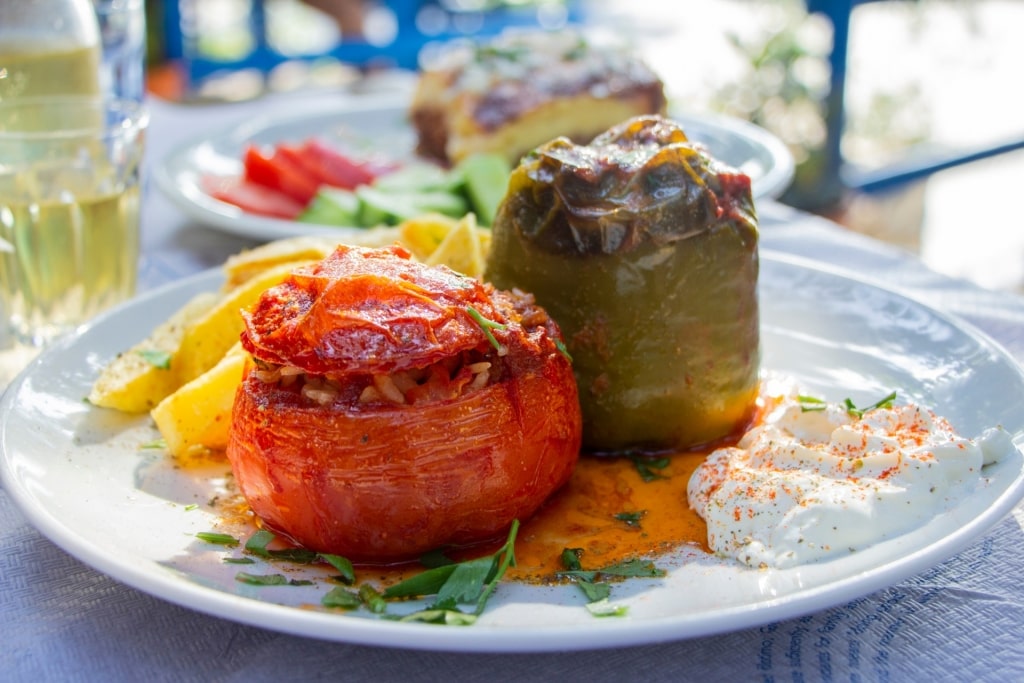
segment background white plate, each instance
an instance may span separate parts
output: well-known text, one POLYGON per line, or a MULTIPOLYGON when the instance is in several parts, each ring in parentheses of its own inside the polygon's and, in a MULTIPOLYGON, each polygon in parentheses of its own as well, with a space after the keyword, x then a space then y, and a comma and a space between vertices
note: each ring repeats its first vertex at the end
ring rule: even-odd
MULTIPOLYGON (((393 159, 406 159, 413 155, 415 135, 406 118, 407 106, 389 98, 317 111, 257 118, 242 125, 201 138, 178 149, 161 160, 153 171, 156 183, 170 200, 193 219, 216 229, 254 239, 271 240, 303 234, 333 234, 342 238, 360 229, 310 224, 248 214, 237 207, 213 198, 202 190, 202 176, 239 176, 242 172, 242 156, 247 143, 268 144, 287 141, 299 142, 314 135, 359 150, 380 152, 393 159)), ((747 122, 729 117, 680 113, 673 117, 683 125, 690 139, 704 143, 713 155, 748 174, 752 178, 754 198, 774 198, 781 194, 793 179, 794 164, 791 154, 782 142, 768 131, 747 122)))
MULTIPOLYGON (((319 610, 319 599, 328 589, 323 570, 299 569, 289 575, 318 579, 316 587, 252 587, 233 580, 239 568, 264 574, 280 567, 224 565, 224 551, 194 539, 195 532, 211 530, 219 519, 204 504, 221 489, 227 466, 217 462, 205 468, 178 469, 158 452, 139 448, 157 436, 147 417, 133 418, 90 407, 83 400, 103 363, 147 333, 194 293, 218 286, 221 274, 210 272, 146 295, 106 315, 81 334, 43 353, 10 387, 1 401, 0 470, 5 488, 36 527, 74 556, 119 580, 164 599, 231 620, 322 639, 413 648, 468 651, 534 651, 595 648, 655 642, 751 627, 829 607, 902 580, 951 556, 1007 514, 1024 495, 1024 466, 1019 452, 984 471, 988 484, 919 530, 842 559, 788 570, 753 570, 685 552, 656 561, 670 573, 661 580, 635 579, 613 587, 612 600, 629 606, 628 617, 600 619, 590 616, 577 589, 502 583, 475 627, 445 627, 380 620, 363 611, 344 613, 319 610)), ((764 254, 761 287, 765 368, 796 377, 810 392, 835 400, 873 401, 895 387, 903 396, 934 407, 968 437, 999 423, 1014 434, 1019 448, 1023 426, 1024 373, 998 346, 962 323, 893 292, 778 255, 764 254)), ((391 612, 412 611, 416 604, 397 604, 391 612)))

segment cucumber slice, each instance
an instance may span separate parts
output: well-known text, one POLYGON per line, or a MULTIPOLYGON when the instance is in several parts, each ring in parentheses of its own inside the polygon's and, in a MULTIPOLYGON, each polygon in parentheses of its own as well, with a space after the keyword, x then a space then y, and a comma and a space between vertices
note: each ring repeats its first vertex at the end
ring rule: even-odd
POLYGON ((352 192, 335 188, 321 188, 307 207, 295 220, 302 222, 327 225, 346 226, 358 226, 360 203, 356 195, 352 192))
POLYGON ((495 154, 477 154, 465 158, 456 168, 464 179, 467 197, 480 225, 492 226, 499 205, 506 193, 509 179, 512 169, 503 155, 495 154))
POLYGON ((359 224, 369 227, 382 224, 394 224, 430 213, 438 213, 457 218, 464 216, 469 208, 465 199, 459 195, 441 191, 399 192, 384 191, 374 186, 363 186, 356 189, 356 194, 360 202, 359 224))
POLYGON ((424 163, 413 163, 387 174, 381 176, 374 181, 373 187, 388 192, 424 192, 433 191, 460 192, 463 184, 463 178, 460 172, 446 170, 436 165, 424 163))

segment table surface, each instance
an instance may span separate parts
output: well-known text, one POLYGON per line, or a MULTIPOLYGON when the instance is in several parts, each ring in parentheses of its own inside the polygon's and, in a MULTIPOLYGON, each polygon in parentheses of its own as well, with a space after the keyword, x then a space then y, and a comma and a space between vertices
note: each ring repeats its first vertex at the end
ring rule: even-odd
MULTIPOLYGON (((1007 680, 1024 678, 1024 586, 1021 582, 1024 508, 1019 508, 962 553, 932 569, 892 587, 821 612, 751 630, 704 638, 611 650, 534 654, 465 654, 371 647, 318 641, 248 626, 187 610, 121 584, 74 559, 35 531, 0 489, 0 640, 0 678, 7 680, 146 680, 263 681, 300 678, 437 680, 448 679, 529 680, 643 678, 652 681, 713 678, 717 680, 1007 680)), ((972 324, 1004 346, 1018 360, 1024 359, 1024 300, 1011 294, 984 290, 931 272, 910 254, 844 230, 831 223, 770 202, 761 203, 762 247, 800 255, 854 271, 972 324)), ((144 290, 221 264, 225 258, 255 243, 194 224, 149 185, 145 193, 140 281, 144 290)), ((200 134, 246 120, 258 111, 337 104, 352 95, 312 93, 284 100, 272 98, 237 104, 180 106, 154 100, 147 161, 150 166, 179 145, 200 134)))

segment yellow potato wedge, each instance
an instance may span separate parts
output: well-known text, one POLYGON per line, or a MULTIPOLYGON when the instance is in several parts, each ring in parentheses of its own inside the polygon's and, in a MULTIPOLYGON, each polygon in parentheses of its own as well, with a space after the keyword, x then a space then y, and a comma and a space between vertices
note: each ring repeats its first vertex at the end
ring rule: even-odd
POLYGON ((131 413, 141 413, 150 410, 180 385, 178 355, 187 328, 215 305, 218 297, 215 293, 203 293, 193 298, 166 321, 153 330, 148 338, 118 356, 105 367, 91 389, 88 399, 92 404, 131 413))
POLYGON ((260 273, 225 294, 205 315, 188 326, 182 339, 179 354, 180 379, 183 383, 196 378, 214 366, 238 340, 244 326, 240 311, 254 304, 264 291, 277 284, 292 270, 309 261, 297 261, 279 264, 260 273))
POLYGON ((187 456, 208 451, 221 451, 226 449, 235 392, 241 381, 247 357, 240 344, 236 343, 214 367, 186 384, 160 402, 150 413, 166 444, 168 453, 176 457, 187 456))
POLYGON ((301 236, 273 241, 241 252, 228 258, 224 265, 226 281, 224 286, 229 289, 237 287, 252 278, 273 267, 290 262, 319 260, 332 253, 340 242, 357 246, 377 247, 389 245, 401 239, 400 227, 377 227, 346 234, 344 241, 335 236, 301 236))
POLYGON ((428 265, 445 265, 460 273, 476 278, 482 277, 485 265, 485 253, 482 249, 480 234, 487 231, 477 228, 474 214, 466 214, 448 233, 432 252, 423 260, 428 265))
POLYGON ((404 221, 398 226, 399 232, 399 237, 398 241, 410 251, 416 259, 423 261, 434 253, 450 232, 456 228, 459 222, 455 219, 441 214, 425 214, 425 215, 404 221))
POLYGON ((273 241, 228 257, 223 267, 225 275, 225 290, 234 289, 272 268, 288 263, 299 261, 312 261, 322 259, 334 250, 339 241, 335 238, 312 236, 304 236, 273 241))

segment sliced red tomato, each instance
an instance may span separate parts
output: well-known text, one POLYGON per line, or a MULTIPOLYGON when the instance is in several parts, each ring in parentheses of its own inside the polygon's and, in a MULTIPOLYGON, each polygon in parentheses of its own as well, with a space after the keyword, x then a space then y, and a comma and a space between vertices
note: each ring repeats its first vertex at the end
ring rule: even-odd
POLYGON ((371 184, 379 175, 364 162, 353 160, 322 142, 311 138, 305 142, 298 151, 308 164, 316 168, 319 175, 323 178, 325 184, 344 189, 353 189, 361 185, 371 184))
POLYGON ((318 185, 333 185, 331 175, 324 170, 319 162, 300 147, 288 144, 280 144, 275 147, 274 157, 303 170, 306 174, 315 179, 318 185))
POLYGON ((245 180, 277 190, 291 197, 305 206, 317 193, 320 183, 317 178, 298 165, 283 156, 276 150, 271 154, 267 154, 252 144, 246 150, 243 160, 245 180))
POLYGON ((304 205, 279 191, 263 185, 234 178, 211 178, 203 178, 203 188, 211 197, 233 205, 249 213, 293 220, 303 211, 304 205))

